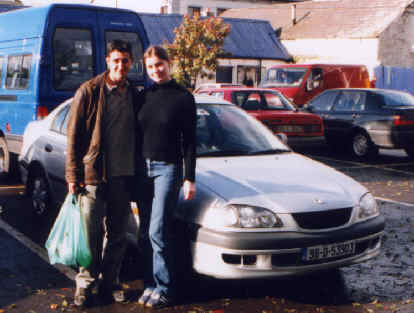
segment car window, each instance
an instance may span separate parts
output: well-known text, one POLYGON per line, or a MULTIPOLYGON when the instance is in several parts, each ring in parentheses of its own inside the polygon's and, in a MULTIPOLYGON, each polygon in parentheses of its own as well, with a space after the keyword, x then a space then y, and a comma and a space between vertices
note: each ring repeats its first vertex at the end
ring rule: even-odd
POLYGON ((59 133, 66 134, 66 127, 68 118, 67 118, 69 106, 68 104, 67 106, 65 106, 57 113, 55 118, 52 123, 51 128, 52 131, 59 133))
POLYGON ((410 105, 410 106, 414 105, 414 97, 410 94, 403 92, 396 91, 382 92, 381 91, 377 93, 383 96, 382 97, 382 98, 385 105, 390 106, 403 106, 410 105))
POLYGON ((274 149, 286 149, 286 147, 261 123, 235 106, 213 105, 210 104, 206 105, 199 104, 197 111, 197 155, 216 154, 224 154, 239 155, 274 149))
POLYGON ((366 93, 361 91, 345 91, 340 93, 340 95, 336 100, 334 104, 334 111, 349 111, 360 112, 365 110, 365 105, 366 93))
POLYGON ((333 109, 333 111, 339 112, 346 111, 352 111, 352 110, 354 103, 354 96, 352 92, 341 92, 334 102, 333 109))
POLYGON ((224 99, 224 92, 212 92, 211 95, 215 96, 215 97, 220 99, 224 99))
POLYGON ((307 107, 311 108, 311 111, 314 112, 325 111, 329 111, 331 108, 336 97, 337 97, 338 93, 337 91, 327 91, 314 98, 307 106, 307 107))

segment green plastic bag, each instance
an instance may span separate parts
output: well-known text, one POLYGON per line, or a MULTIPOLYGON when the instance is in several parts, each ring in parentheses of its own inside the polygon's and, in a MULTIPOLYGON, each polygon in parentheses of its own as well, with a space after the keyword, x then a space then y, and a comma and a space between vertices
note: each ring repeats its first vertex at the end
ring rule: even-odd
POLYGON ((91 254, 87 243, 79 206, 75 195, 69 193, 66 198, 61 208, 58 216, 52 228, 45 245, 48 251, 49 259, 51 264, 59 263, 70 266, 77 266, 88 267, 91 262, 91 254))

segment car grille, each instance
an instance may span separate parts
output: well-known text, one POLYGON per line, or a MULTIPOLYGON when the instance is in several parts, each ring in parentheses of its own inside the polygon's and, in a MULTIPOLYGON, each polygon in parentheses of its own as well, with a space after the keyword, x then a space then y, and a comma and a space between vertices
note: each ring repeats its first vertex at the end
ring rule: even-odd
POLYGON ((350 219, 352 212, 352 207, 348 207, 350 208, 345 208, 333 210, 325 211, 314 212, 300 213, 293 213, 292 215, 295 220, 300 227, 304 229, 324 229, 338 227, 343 225, 347 223, 350 219))

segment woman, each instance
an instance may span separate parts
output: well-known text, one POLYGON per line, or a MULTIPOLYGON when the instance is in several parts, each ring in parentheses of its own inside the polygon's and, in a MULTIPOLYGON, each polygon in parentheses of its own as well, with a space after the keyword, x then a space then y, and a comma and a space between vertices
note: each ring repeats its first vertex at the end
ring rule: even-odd
MULTIPOLYGON (((138 302, 148 307, 164 307, 172 304, 176 295, 173 285, 174 279, 174 270, 172 244, 171 221, 177 202, 182 181, 184 177, 183 187, 184 199, 189 200, 193 198, 195 193, 195 150, 196 108, 194 98, 191 93, 179 85, 172 78, 170 72, 170 61, 166 50, 158 46, 150 46, 144 54, 144 63, 148 75, 155 84, 144 91, 144 102, 138 114, 138 121, 142 134, 142 152, 146 166, 146 177, 153 190, 153 196, 150 203, 141 204, 140 211, 144 232, 149 227, 149 237, 152 249, 152 276, 144 278, 144 292, 138 302)), ((146 254, 149 249, 145 249, 146 254)))

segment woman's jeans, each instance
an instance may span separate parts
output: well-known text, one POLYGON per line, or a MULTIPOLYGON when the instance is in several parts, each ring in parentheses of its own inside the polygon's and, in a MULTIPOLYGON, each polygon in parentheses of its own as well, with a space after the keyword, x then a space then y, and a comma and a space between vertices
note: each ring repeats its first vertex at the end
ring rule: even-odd
MULTIPOLYGON (((182 180, 182 166, 177 164, 151 160, 146 160, 146 183, 151 186, 144 189, 147 191, 152 190, 153 197, 145 201, 140 201, 138 205, 140 213, 142 235, 145 239, 149 226, 149 239, 152 249, 152 260, 147 259, 144 276, 144 282, 145 288, 154 288, 155 291, 168 297, 175 297, 175 291, 173 287, 175 270, 174 265, 172 230, 171 224, 174 211, 176 207, 182 180), (150 271, 152 266, 152 277, 150 271)), ((151 248, 143 243, 144 254, 150 255, 151 248)))

